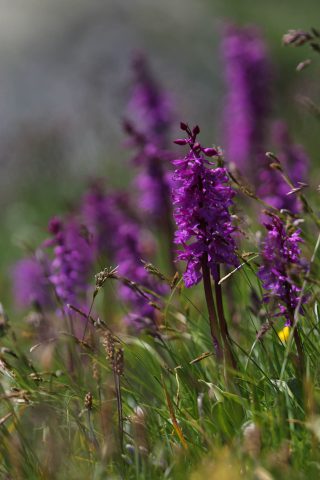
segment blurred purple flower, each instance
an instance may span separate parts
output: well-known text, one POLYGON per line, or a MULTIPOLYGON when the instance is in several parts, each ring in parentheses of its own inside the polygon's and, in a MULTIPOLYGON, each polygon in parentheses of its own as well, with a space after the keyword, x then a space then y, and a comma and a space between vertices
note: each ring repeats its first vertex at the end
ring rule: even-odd
MULTIPOLYGON (((114 260, 118 267, 118 274, 157 294, 162 294, 166 292, 166 287, 162 285, 145 270, 142 261, 146 259, 149 255, 150 245, 150 238, 144 238, 144 233, 139 224, 129 214, 129 210, 128 199, 122 195, 115 195, 111 198, 112 210, 116 212, 118 225, 114 233, 114 260)), ((154 326, 155 318, 155 309, 149 303, 148 298, 149 296, 150 302, 156 300, 152 293, 147 293, 145 298, 136 291, 124 284, 121 284, 118 292, 123 301, 130 306, 131 312, 125 319, 127 323, 136 328, 141 328, 152 325, 154 326)))
POLYGON ((125 126, 127 132, 130 136, 132 144, 138 149, 138 153, 134 159, 134 163, 140 167, 140 171, 136 177, 134 183, 139 193, 138 200, 138 205, 141 210, 149 215, 153 222, 164 221, 171 221, 171 204, 170 200, 171 180, 171 172, 167 171, 170 164, 171 155, 154 144, 149 142, 149 139, 139 134, 131 123, 126 121, 125 126))
MULTIPOLYGON (((264 289, 268 292, 265 296, 265 301, 268 302, 274 297, 278 303, 279 312, 287 318, 288 324, 292 319, 293 313, 299 302, 299 298, 301 290, 296 281, 298 274, 307 270, 307 262, 301 258, 301 251, 299 245, 302 241, 300 234, 300 230, 292 231, 288 231, 279 217, 272 215, 270 223, 265 224, 267 231, 267 235, 264 242, 261 254, 262 258, 262 264, 259 270, 258 274, 264 289)), ((306 297, 303 297, 302 304, 306 302, 306 297)))
POLYGON ((255 175, 259 161, 259 154, 265 151, 266 122, 270 111, 270 91, 271 69, 265 44, 259 31, 253 27, 240 27, 233 25, 229 25, 225 29, 222 45, 222 53, 225 63, 226 80, 228 89, 224 117, 225 141, 227 158, 229 162, 234 162, 241 172, 252 180, 256 180, 255 175))
MULTIPOLYGON (((85 223, 92 235, 92 242, 98 255, 106 257, 111 262, 118 266, 118 273, 123 277, 157 293, 164 293, 164 288, 149 275, 143 265, 142 261, 148 258, 153 247, 153 243, 150 234, 148 237, 136 218, 129 197, 123 193, 106 194, 97 185, 84 197, 82 212, 85 223)), ((127 323, 136 328, 141 328, 150 324, 154 324, 155 312, 154 308, 148 304, 148 298, 144 297, 124 283, 121 283, 118 289, 118 295, 130 308, 131 312, 125 319, 127 323)), ((150 301, 156 300, 150 293, 150 301)))
POLYGON ((171 175, 162 171, 159 159, 152 157, 148 163, 146 170, 138 174, 135 180, 135 183, 140 193, 138 205, 141 209, 152 217, 155 222, 168 216, 168 210, 171 214, 170 195, 171 175))
POLYGON ((68 221, 68 223, 64 223, 57 218, 53 218, 49 224, 49 231, 52 235, 52 238, 46 242, 46 246, 52 246, 54 255, 51 265, 50 281, 55 287, 56 294, 64 305, 71 304, 77 306, 85 295, 89 286, 88 278, 92 264, 92 249, 82 234, 80 226, 73 220, 68 221))
POLYGON ((160 218, 164 224, 164 228, 170 231, 169 224, 171 220, 170 189, 170 175, 168 171, 170 167, 170 157, 166 150, 169 130, 172 123, 171 101, 161 89, 152 75, 146 60, 143 56, 137 55, 133 64, 135 75, 135 82, 128 108, 128 118, 125 122, 125 129, 129 137, 129 144, 135 148, 137 152, 133 162, 141 169, 134 181, 139 193, 138 205, 141 210, 149 215, 153 222, 158 222, 160 218))
POLYGON ((37 257, 31 257, 18 261, 13 269, 13 283, 14 281, 13 292, 17 303, 21 308, 33 306, 42 310, 51 307, 53 302, 50 282, 48 278, 48 271, 46 267, 46 259, 43 258, 41 262, 37 257))
POLYGON ((149 142, 153 143, 162 148, 165 146, 168 140, 168 131, 172 122, 172 109, 171 102, 166 93, 164 93, 151 73, 148 63, 143 55, 139 54, 134 57, 133 65, 135 80, 128 108, 128 116, 133 122, 139 132, 143 135, 148 138, 149 142))
MULTIPOLYGON (((210 270, 213 276, 217 279, 217 264, 237 265, 238 261, 235 252, 236 246, 232 235, 234 228, 231 223, 229 208, 232 204, 232 199, 235 193, 228 183, 228 175, 225 168, 211 168, 213 164, 205 157, 206 151, 208 156, 218 155, 214 149, 203 149, 196 139, 199 132, 199 127, 195 127, 192 132, 187 125, 181 124, 183 130, 187 131, 188 137, 185 142, 190 148, 189 153, 182 159, 173 161, 176 168, 173 179, 173 194, 174 216, 177 226, 175 237, 175 242, 184 248, 178 254, 178 259, 188 263, 184 275, 185 286, 190 287, 198 283, 202 277, 201 266, 203 255, 207 256, 210 270)), ((175 143, 181 144, 181 139, 175 143)))
POLYGON ((100 257, 109 259, 113 248, 113 238, 114 230, 117 226, 117 222, 115 218, 115 214, 111 207, 109 197, 104 192, 103 187, 96 182, 85 195, 82 201, 81 209, 82 219, 89 232, 90 238, 96 259, 100 257))
MULTIPOLYGON (((141 239, 139 235, 139 230, 136 225, 127 222, 121 226, 118 232, 118 247, 116 253, 116 262, 118 265, 118 271, 120 275, 136 283, 140 286, 160 293, 155 283, 143 266, 142 262, 143 256, 143 248, 141 244, 141 239)), ((148 299, 141 295, 136 291, 124 284, 121 284, 118 292, 122 300, 129 305, 131 311, 125 318, 126 323, 138 329, 153 324, 155 317, 155 311, 153 307, 149 305, 148 299)), ((151 294, 145 296, 150 298, 150 302, 156 300, 151 294)))
MULTIPOLYGON (((287 125, 282 121, 274 122, 272 134, 277 156, 283 169, 288 175, 294 186, 298 189, 307 179, 309 161, 308 157, 302 146, 293 143, 289 135, 287 125)), ((259 186, 258 191, 259 196, 271 205, 279 209, 285 209, 295 214, 301 212, 301 204, 295 193, 288 194, 291 189, 282 177, 278 171, 272 169, 268 164, 270 162, 265 162, 265 167, 261 169, 259 186)))

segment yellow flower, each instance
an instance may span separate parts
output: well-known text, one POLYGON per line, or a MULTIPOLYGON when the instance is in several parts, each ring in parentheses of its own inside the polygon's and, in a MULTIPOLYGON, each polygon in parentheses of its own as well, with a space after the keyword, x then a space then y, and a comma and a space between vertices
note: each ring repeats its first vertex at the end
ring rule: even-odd
POLYGON ((289 326, 285 326, 283 329, 278 332, 278 336, 279 338, 282 342, 286 342, 288 340, 290 333, 290 328, 289 326))

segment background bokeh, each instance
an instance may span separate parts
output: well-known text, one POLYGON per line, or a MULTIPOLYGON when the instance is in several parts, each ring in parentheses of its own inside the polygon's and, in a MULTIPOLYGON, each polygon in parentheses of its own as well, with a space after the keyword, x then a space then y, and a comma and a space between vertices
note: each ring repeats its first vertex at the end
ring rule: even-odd
POLYGON ((237 0, 73 0, 0 0, 0 226, 0 302, 8 290, 8 274, 11 264, 23 246, 36 244, 39 237, 44 234, 49 216, 62 211, 82 190, 90 177, 104 175, 111 184, 118 185, 126 181, 130 173, 126 167, 129 154, 125 148, 121 122, 126 107, 131 79, 130 56, 136 50, 145 51, 159 80, 169 92, 174 102, 177 122, 181 119, 202 125, 203 143, 219 143, 224 87, 222 66, 219 49, 219 33, 225 19, 242 24, 255 23, 263 30, 275 69, 274 116, 286 118, 298 141, 303 142, 312 159, 316 186, 319 160, 319 139, 316 122, 301 106, 299 95, 307 95, 317 101, 319 68, 316 62, 300 74, 295 72, 296 63, 311 55, 307 50, 284 49, 281 45, 282 34, 290 28, 310 28, 318 18, 319 0, 283 0, 279 1, 237 0))

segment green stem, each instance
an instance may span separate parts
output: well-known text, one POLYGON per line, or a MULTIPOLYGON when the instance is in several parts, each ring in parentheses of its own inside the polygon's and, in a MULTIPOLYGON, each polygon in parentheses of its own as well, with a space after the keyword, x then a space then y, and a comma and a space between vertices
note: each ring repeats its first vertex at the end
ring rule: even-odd
POLYGON ((86 333, 90 318, 92 310, 94 304, 95 298, 97 294, 97 293, 96 289, 93 295, 91 303, 88 314, 87 314, 86 318, 86 322, 82 338, 82 341, 84 341, 86 333))
POLYGON ((115 371, 114 373, 114 378, 116 394, 117 401, 118 421, 119 438, 120 448, 122 452, 123 450, 123 421, 122 402, 121 387, 120 376, 115 371))
POLYGON ((207 254, 203 254, 201 262, 202 267, 203 281, 205 296, 208 310, 210 327, 211 335, 213 343, 214 348, 218 359, 221 360, 222 356, 222 352, 219 337, 220 339, 219 325, 217 317, 216 312, 212 290, 211 284, 210 271, 208 265, 208 259, 207 254))
POLYGON ((221 285, 219 284, 220 276, 220 266, 221 265, 217 264, 217 278, 215 281, 215 292, 217 309, 220 327, 221 335, 225 350, 227 354, 228 361, 235 370, 237 366, 236 361, 234 355, 232 351, 231 342, 231 338, 229 334, 228 327, 225 317, 224 312, 222 293, 221 285))
MULTIPOLYGON (((299 334, 298 325, 293 321, 292 320, 293 336, 294 340, 297 350, 299 361, 299 370, 302 376, 304 374, 305 366, 305 358, 303 349, 303 345, 301 339, 300 332, 299 334)), ((293 320, 293 315, 292 318, 293 320)))

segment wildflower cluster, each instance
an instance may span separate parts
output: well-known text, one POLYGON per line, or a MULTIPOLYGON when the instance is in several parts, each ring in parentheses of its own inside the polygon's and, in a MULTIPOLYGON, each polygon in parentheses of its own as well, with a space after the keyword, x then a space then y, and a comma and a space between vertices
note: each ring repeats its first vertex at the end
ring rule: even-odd
MULTIPOLYGON (((203 147, 199 141, 200 128, 181 123, 182 137, 169 144, 172 115, 171 104, 141 55, 134 62, 135 80, 124 125, 132 151, 132 180, 127 189, 117 189, 110 183, 95 179, 67 215, 50 219, 48 238, 32 249, 13 267, 14 293, 18 306, 29 310, 17 330, 0 303, 0 381, 1 472, 3 478, 80 478, 142 478, 226 478, 306 478, 319 478, 320 455, 315 443, 319 434, 319 396, 318 361, 320 353, 318 307, 319 281, 320 217, 306 192, 309 159, 302 146, 292 139, 285 121, 273 120, 270 90, 271 71, 267 51, 260 33, 255 28, 230 26, 225 31, 223 42, 228 91, 225 114, 226 164, 220 147, 203 147), (308 260, 302 257, 302 240, 316 237, 308 260), (203 452, 208 452, 209 462, 202 462, 203 452), (305 462, 303 448, 311 452, 305 462), (276 335, 270 335, 271 326, 276 328, 276 335), (192 472, 194 462, 200 470, 192 472), (294 464, 304 467, 293 471, 294 464), (273 450, 266 450, 273 441, 273 450)), ((284 43, 297 46, 307 43, 316 51, 320 36, 316 30, 288 32, 284 43)), ((303 249, 308 258, 308 241, 303 249)))
MULTIPOLYGON (((93 319, 96 298, 109 281, 117 282, 116 294, 125 312, 122 316, 122 327, 128 327, 137 334, 145 328, 154 335, 160 335, 167 312, 164 307, 170 286, 174 292, 179 283, 179 262, 185 262, 183 275, 184 285, 188 288, 203 282, 211 335, 217 359, 236 369, 237 364, 225 311, 221 283, 245 266, 247 256, 241 252, 243 239, 239 226, 234 224, 231 212, 236 191, 231 182, 241 188, 237 175, 229 174, 234 163, 241 177, 253 185, 263 204, 281 216, 286 210, 293 219, 301 210, 300 200, 295 194, 303 187, 307 174, 308 158, 303 148, 291 141, 285 122, 274 122, 270 137, 268 130, 272 108, 270 100, 271 66, 261 34, 255 28, 228 26, 225 31, 222 48, 225 60, 228 91, 225 112, 226 155, 229 169, 225 168, 220 148, 203 148, 197 139, 201 129, 197 126, 192 129, 185 123, 179 124, 186 137, 175 140, 174 144, 189 149, 181 159, 168 146, 172 116, 171 103, 154 78, 145 59, 141 56, 136 57, 134 64, 135 81, 124 126, 129 138, 129 146, 134 149, 133 164, 138 171, 129 192, 104 187, 101 181, 95 181, 83 197, 78 207, 65 219, 53 218, 49 224, 50 237, 37 250, 37 254, 18 263, 14 269, 16 297, 21 306, 34 306, 38 310, 57 311, 66 315, 67 306, 87 320, 83 335, 84 341, 88 325, 103 324, 93 319), (161 260, 169 271, 164 273, 151 262, 158 258, 157 245, 161 251, 161 260), (277 154, 264 154, 269 140, 277 154), (221 279, 221 270, 230 268, 228 274, 221 279), (95 286, 90 280, 97 272, 95 286), (172 245, 179 245, 179 250, 175 253, 172 245), (270 169, 270 157, 276 161, 270 169), (155 239, 154 232, 162 235, 155 239), (177 225, 174 233, 173 219, 177 225)), ((282 218, 269 212, 271 221, 266 224, 268 232, 262 247, 259 277, 266 292, 265 301, 273 300, 277 308, 275 314, 283 316, 291 323, 295 309, 306 302, 298 279, 307 269, 300 252, 301 232, 287 228, 282 218)), ((119 366, 122 353, 119 349, 119 366)))

